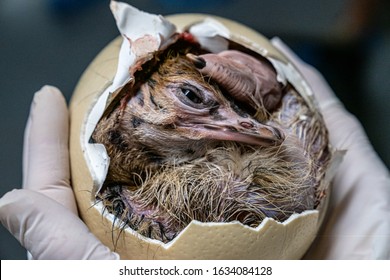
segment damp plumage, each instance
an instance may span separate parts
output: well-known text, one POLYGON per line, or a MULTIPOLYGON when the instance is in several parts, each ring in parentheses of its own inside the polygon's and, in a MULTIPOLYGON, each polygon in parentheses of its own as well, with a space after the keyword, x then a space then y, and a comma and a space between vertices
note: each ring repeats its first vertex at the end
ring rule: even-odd
POLYGON ((208 53, 192 42, 180 40, 171 47, 155 54, 153 59, 143 64, 134 71, 134 79, 114 94, 116 101, 110 103, 98 124, 92 136, 93 141, 104 145, 110 158, 109 170, 99 198, 105 206, 124 226, 128 226, 145 236, 165 242, 170 241, 193 220, 205 222, 223 222, 238 221, 252 227, 259 225, 264 218, 269 217, 282 222, 293 214, 316 208, 319 201, 326 193, 321 184, 331 157, 326 127, 318 110, 313 109, 291 84, 282 84, 278 81, 276 71, 266 59, 247 50, 230 50, 216 54, 208 53))

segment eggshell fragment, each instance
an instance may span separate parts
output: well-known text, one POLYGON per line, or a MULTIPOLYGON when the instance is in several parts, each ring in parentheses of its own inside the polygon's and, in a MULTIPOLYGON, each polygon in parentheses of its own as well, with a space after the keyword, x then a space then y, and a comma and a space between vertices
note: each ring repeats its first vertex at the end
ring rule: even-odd
MULTIPOLYGON (((96 176, 100 167, 105 168, 109 163, 109 159, 104 159, 104 153, 98 145, 92 151, 85 140, 89 133, 88 125, 93 127, 90 116, 96 108, 99 99, 113 83, 117 67, 122 38, 117 38, 106 47, 92 62, 82 76, 75 90, 70 104, 71 126, 70 146, 72 181, 80 215, 91 231, 107 246, 119 253, 122 259, 298 259, 302 257, 313 241, 321 224, 326 211, 329 194, 325 197, 317 209, 293 215, 283 223, 267 218, 256 228, 245 226, 238 222, 224 223, 203 223, 196 221, 191 222, 176 238, 167 244, 141 236, 129 228, 123 227, 120 221, 115 220, 114 216, 104 211, 101 205, 95 201, 95 194, 102 182, 101 174, 96 176)), ((285 57, 274 48, 267 39, 258 33, 240 24, 226 19, 196 14, 185 14, 166 17, 180 31, 192 25, 210 20, 222 25, 228 32, 230 39, 243 45, 265 56, 276 63, 278 68, 284 68, 282 75, 289 76, 288 80, 295 79, 296 87, 307 93, 307 98, 311 99, 311 92, 306 83, 285 57)))

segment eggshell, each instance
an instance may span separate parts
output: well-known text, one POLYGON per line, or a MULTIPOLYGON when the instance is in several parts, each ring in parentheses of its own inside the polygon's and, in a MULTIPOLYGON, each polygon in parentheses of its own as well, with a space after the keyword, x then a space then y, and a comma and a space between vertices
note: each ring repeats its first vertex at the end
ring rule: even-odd
MULTIPOLYGON (((83 74, 75 90, 70 104, 71 124, 70 147, 72 182, 79 210, 80 216, 92 232, 107 246, 119 253, 122 259, 299 259, 303 256, 315 238, 326 211, 329 194, 323 200, 317 209, 293 215, 283 223, 267 218, 256 228, 245 226, 238 222, 224 223, 203 223, 196 221, 191 222, 175 239, 167 244, 141 236, 129 228, 123 227, 120 221, 114 219, 113 215, 103 211, 102 206, 94 200, 94 196, 98 182, 90 167, 93 162, 87 162, 85 145, 83 141, 86 131, 86 123, 93 107, 101 94, 112 84, 117 67, 122 38, 118 37, 105 48, 101 52, 92 62, 83 74)), ((252 29, 227 19, 212 16, 213 19, 223 24, 230 32, 232 39, 271 59, 273 58, 289 67, 292 67, 286 58, 273 47, 267 39, 252 29)), ((183 14, 166 17, 180 30, 190 25, 210 17, 206 15, 194 14, 183 14)), ((302 79, 298 73, 296 77, 302 79)))

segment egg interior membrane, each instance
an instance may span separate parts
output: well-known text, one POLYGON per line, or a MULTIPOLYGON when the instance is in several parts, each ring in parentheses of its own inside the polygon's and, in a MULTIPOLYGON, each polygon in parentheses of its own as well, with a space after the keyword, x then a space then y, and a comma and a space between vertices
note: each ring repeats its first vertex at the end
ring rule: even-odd
MULTIPOLYGON (((91 142, 91 136, 112 98, 112 93, 130 81, 129 69, 139 61, 139 57, 128 58, 128 49, 124 48, 125 41, 118 37, 100 53, 85 71, 76 88, 70 104, 71 120, 71 133, 70 146, 72 179, 81 218, 95 235, 106 245, 120 254, 122 259, 300 259, 314 240, 325 214, 330 193, 329 186, 335 169, 341 157, 335 152, 327 167, 328 169, 318 187, 321 191, 318 201, 314 202, 312 209, 293 213, 281 222, 266 216, 257 226, 247 226, 237 221, 225 222, 208 222, 192 221, 169 240, 158 240, 139 233, 127 224, 111 208, 111 212, 98 196, 104 191, 104 184, 109 171, 110 159, 103 144, 91 142)), ((201 44, 211 52, 219 52, 232 44, 258 54, 267 59, 276 70, 278 82, 291 84, 311 110, 318 111, 311 89, 291 63, 270 44, 268 40, 256 32, 236 22, 213 16, 195 14, 172 15, 161 21, 161 17, 155 18, 162 26, 163 31, 154 31, 160 34, 165 32, 166 36, 175 32, 186 31, 194 35, 201 44)), ((129 12, 138 20, 150 20, 149 15, 122 3, 113 2, 112 7, 120 29, 121 23, 120 17, 129 12)), ((156 42, 156 46, 166 48, 166 42, 156 42)))

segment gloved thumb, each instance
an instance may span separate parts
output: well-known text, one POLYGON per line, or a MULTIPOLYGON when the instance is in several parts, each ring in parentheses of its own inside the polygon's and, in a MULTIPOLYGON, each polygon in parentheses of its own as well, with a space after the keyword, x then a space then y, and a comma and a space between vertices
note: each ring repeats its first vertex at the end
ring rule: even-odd
POLYGON ((39 192, 59 202, 75 213, 77 213, 77 209, 73 193, 70 184, 69 153, 68 147, 69 131, 69 120, 66 102, 62 94, 57 88, 50 86, 44 86, 41 90, 36 93, 33 100, 25 132, 23 158, 23 188, 39 192))
POLYGON ((84 223, 77 216, 64 206, 43 194, 34 191, 22 189, 24 190, 14 190, 4 195, 0 200, 0 221, 31 254, 34 259, 119 259, 118 254, 111 252, 111 250, 100 242, 88 229, 84 223))

